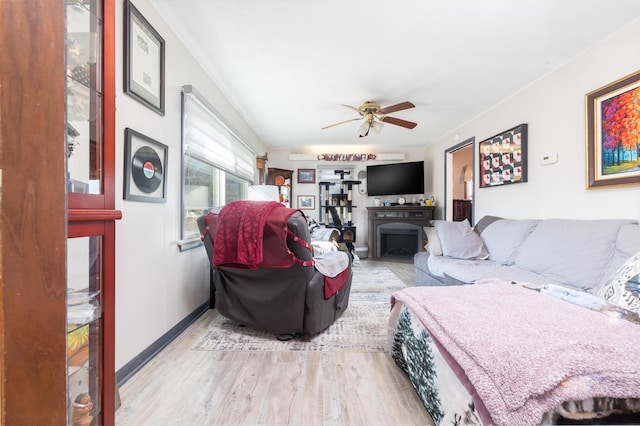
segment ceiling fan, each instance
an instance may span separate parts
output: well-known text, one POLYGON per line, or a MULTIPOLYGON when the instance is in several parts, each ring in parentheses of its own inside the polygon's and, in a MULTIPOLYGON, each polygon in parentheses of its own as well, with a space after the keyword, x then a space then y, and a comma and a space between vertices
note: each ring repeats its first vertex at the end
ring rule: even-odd
POLYGON ((341 104, 343 106, 356 111, 360 114, 360 118, 355 118, 336 123, 322 128, 323 130, 329 128, 342 124, 354 121, 364 120, 359 129, 359 137, 364 137, 368 135, 369 131, 373 129, 375 133, 379 133, 383 127, 383 123, 388 123, 411 129, 416 127, 417 123, 393 117, 386 116, 386 114, 416 107, 413 103, 407 101, 386 107, 382 108, 379 103, 372 101, 367 101, 358 108, 349 105, 341 104))

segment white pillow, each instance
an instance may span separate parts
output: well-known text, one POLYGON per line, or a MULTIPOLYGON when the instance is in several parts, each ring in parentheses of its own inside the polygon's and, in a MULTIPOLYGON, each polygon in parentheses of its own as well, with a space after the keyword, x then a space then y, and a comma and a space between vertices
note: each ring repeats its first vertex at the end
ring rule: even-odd
POLYGON ((640 315, 640 293, 637 288, 640 275, 640 252, 638 252, 624 263, 613 276, 602 285, 598 292, 598 296, 610 303, 617 306, 634 312, 640 315), (634 291, 630 290, 634 287, 634 291))
POLYGON ((443 255, 446 256, 461 259, 487 259, 489 254, 481 238, 471 227, 467 219, 460 222, 452 222, 440 220, 431 220, 430 222, 436 229, 442 248, 443 255))
POLYGON ((441 245, 436 228, 432 227, 423 227, 425 233, 427 237, 428 243, 425 247, 430 254, 436 256, 442 256, 443 254, 441 245))

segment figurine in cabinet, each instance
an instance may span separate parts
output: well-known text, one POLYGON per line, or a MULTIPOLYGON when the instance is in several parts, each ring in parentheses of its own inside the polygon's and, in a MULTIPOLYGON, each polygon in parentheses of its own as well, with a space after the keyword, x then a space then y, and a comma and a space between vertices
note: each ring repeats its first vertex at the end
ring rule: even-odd
POLYGON ((90 412, 93 407, 93 403, 91 401, 91 396, 87 393, 80 393, 75 399, 72 405, 72 426, 89 426, 93 420, 93 416, 90 415, 90 412))

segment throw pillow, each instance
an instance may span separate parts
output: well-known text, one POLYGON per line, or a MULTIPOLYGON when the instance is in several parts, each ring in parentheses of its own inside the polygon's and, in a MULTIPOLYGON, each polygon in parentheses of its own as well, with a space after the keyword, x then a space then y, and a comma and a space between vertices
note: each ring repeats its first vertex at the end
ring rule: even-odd
POLYGON ((638 252, 624 263, 614 275, 602 285, 597 294, 609 303, 634 312, 640 315, 640 293, 637 286, 640 279, 640 252, 638 252))
POLYGON ((492 224, 493 223, 502 219, 501 217, 492 216, 486 215, 488 216, 484 216, 481 220, 477 222, 474 228, 474 230, 477 234, 481 235, 485 228, 492 224))
POLYGON ((317 222, 316 220, 311 217, 305 215, 306 220, 308 225, 310 234, 314 234, 313 233, 315 230, 320 228, 320 226, 317 222))
POLYGON ((429 222, 436 228, 438 237, 441 243, 443 255, 446 256, 461 259, 487 259, 489 254, 481 238, 471 227, 467 219, 460 222, 452 222, 440 220, 433 220, 429 222))
POLYGON ((428 243, 425 247, 430 254, 436 256, 442 256, 443 254, 441 245, 440 240, 438 236, 436 228, 432 227, 423 227, 425 233, 427 237, 428 243))

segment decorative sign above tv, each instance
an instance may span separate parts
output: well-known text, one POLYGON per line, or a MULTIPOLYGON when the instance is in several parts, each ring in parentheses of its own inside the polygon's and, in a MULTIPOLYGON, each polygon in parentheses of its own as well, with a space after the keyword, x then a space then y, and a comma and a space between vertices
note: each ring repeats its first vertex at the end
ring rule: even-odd
POLYGON ((479 187, 482 188, 522 182, 527 182, 527 124, 523 123, 511 129, 480 142, 479 147, 479 187))
POLYGON ((424 161, 410 162, 367 166, 366 182, 367 192, 368 196, 397 195, 424 194, 424 161))

